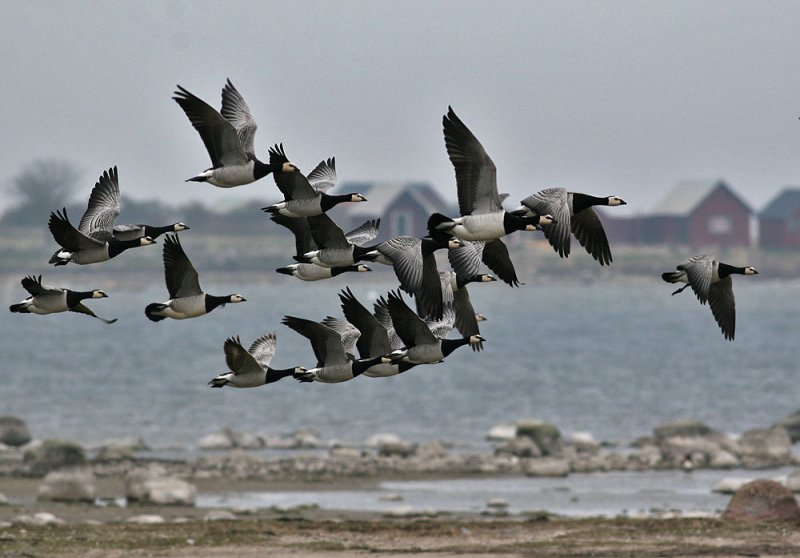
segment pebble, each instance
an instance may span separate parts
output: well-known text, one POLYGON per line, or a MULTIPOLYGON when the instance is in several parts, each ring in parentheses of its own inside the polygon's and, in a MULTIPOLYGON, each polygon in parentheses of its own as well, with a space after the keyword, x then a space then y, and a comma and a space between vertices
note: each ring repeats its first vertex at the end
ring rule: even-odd
POLYGON ((140 515, 132 516, 127 519, 127 523, 138 524, 156 524, 165 523, 165 519, 161 515, 153 514, 144 514, 140 515))

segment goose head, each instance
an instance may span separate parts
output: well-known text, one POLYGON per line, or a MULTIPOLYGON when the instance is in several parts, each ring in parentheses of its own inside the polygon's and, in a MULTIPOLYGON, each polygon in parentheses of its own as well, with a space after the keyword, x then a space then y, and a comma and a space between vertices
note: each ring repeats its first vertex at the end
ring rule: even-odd
POLYGON ((370 272, 372 271, 370 267, 369 267, 365 265, 361 264, 356 267, 356 271, 359 272, 370 272))
POLYGON ((607 199, 607 205, 609 206, 613 206, 628 205, 625 201, 620 198, 616 196, 609 196, 607 199))
POLYGON ((230 303, 238 303, 246 301, 246 300, 242 295, 238 294, 230 294, 228 298, 230 303))
POLYGON ((139 242, 140 246, 144 246, 154 244, 156 244, 156 242, 152 237, 148 236, 145 236, 141 238, 140 237, 139 242))
POLYGON ((181 222, 179 222, 172 225, 172 228, 174 232, 185 231, 183 230, 188 230, 191 228, 185 224, 181 222))
POLYGON ((556 223, 556 221, 551 214, 545 214, 539 216, 539 220, 538 222, 539 226, 549 225, 555 223, 556 223))
POLYGON ((484 338, 480 335, 474 334, 476 335, 472 335, 469 337, 469 341, 470 345, 473 345, 481 343, 486 341, 485 338, 484 338))
POLYGON ((295 367, 294 366, 293 373, 295 375, 301 375, 307 373, 308 370, 305 367, 299 366, 295 367))
POLYGON ((350 195, 350 201, 353 202, 366 202, 367 198, 361 194, 357 193, 348 194, 350 195))
POLYGON ((97 289, 91 292, 91 298, 107 298, 108 296, 103 290, 97 289))
POLYGON ((289 161, 285 161, 281 166, 281 172, 286 173, 300 172, 299 171, 299 169, 293 162, 289 161))
POLYGON ((746 275, 752 275, 760 273, 752 266, 748 266, 744 268, 744 270, 743 274, 746 275))
POLYGON ((476 281, 481 282, 492 282, 497 280, 493 275, 489 274, 482 274, 477 276, 475 277, 477 277, 476 281))
POLYGON ((461 248, 465 246, 465 244, 460 240, 456 238, 450 238, 447 242, 447 248, 451 250, 461 248))

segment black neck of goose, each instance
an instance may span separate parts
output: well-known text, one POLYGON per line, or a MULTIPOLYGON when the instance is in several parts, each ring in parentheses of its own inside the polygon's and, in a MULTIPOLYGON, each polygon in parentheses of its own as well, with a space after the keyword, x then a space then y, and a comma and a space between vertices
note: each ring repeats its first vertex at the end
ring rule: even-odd
POLYGON ((446 339, 442 340, 441 345, 441 351, 444 357, 446 357, 458 348, 465 345, 469 343, 469 338, 467 337, 457 339, 446 339))
POLYGON ((376 249, 378 244, 370 246, 357 246, 353 245, 353 261, 357 262, 363 259, 366 255, 368 253, 376 249))
POLYGON ((449 241, 453 238, 447 235, 436 236, 431 238, 421 238, 421 251, 423 256, 427 256, 432 254, 436 251, 448 247, 449 241))
POLYGON ((354 360, 352 363, 352 373, 354 377, 361 374, 365 371, 371 367, 376 365, 380 363, 383 357, 382 356, 378 356, 370 359, 364 359, 354 360))
POLYGON ((66 292, 66 296, 67 306, 70 308, 81 302, 83 300, 87 299, 92 298, 94 291, 74 291, 67 289, 66 292))
POLYGON ((744 267, 737 267, 726 264, 720 262, 717 269, 719 278, 723 279, 727 277, 732 274, 745 274, 746 268, 744 267))
POLYGON ((265 384, 268 384, 276 382, 286 377, 293 376, 295 369, 293 368, 283 369, 279 369, 267 368, 265 379, 265 384))
POLYGON ((149 236, 154 239, 163 234, 167 232, 174 232, 174 225, 160 226, 156 226, 144 225, 144 236, 149 236))
POLYGON ((259 160, 253 155, 249 153, 249 157, 253 160, 254 165, 253 170, 254 179, 257 180, 273 172, 280 172, 282 169, 282 164, 267 164, 259 160))
POLYGON ((461 289, 468 284, 474 282, 481 282, 483 277, 482 275, 460 276, 456 275, 456 285, 457 289, 461 289))
POLYGON ((350 266, 335 267, 331 269, 331 276, 337 276, 343 273, 348 272, 354 272, 358 271, 358 265, 348 265, 350 266))
POLYGON ((321 193, 321 207, 324 213, 329 210, 336 205, 340 203, 352 201, 353 194, 329 195, 325 193, 321 193))
POLYGON ((206 294, 205 297, 205 303, 206 313, 208 313, 220 306, 224 306, 225 304, 230 302, 230 295, 226 296, 217 296, 206 294))
POLYGON ((108 249, 109 257, 113 258, 129 248, 137 247, 141 245, 140 238, 125 240, 118 240, 112 237, 108 241, 108 249))
POLYGON ((518 216, 506 212, 504 215, 504 229, 507 235, 516 231, 525 230, 528 225, 538 225, 539 220, 539 216, 518 216))
POLYGON ((608 205, 608 197, 604 198, 580 193, 573 193, 572 197, 573 215, 589 207, 600 205, 608 205))

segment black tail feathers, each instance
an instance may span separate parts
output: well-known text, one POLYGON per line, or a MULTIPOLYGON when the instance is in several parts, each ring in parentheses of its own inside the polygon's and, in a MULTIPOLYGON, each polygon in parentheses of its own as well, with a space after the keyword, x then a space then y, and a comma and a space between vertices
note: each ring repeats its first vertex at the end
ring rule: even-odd
POLYGON ((151 303, 146 306, 145 310, 145 314, 147 318, 154 322, 160 321, 166 318, 165 316, 156 313, 163 310, 168 306, 162 303, 151 303))

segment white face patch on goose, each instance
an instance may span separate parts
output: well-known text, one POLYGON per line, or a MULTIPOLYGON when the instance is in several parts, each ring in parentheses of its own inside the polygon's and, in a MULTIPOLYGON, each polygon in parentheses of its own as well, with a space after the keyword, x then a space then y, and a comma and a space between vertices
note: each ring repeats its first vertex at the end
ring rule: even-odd
POLYGON ((486 339, 479 335, 471 335, 469 339, 469 343, 472 344, 476 344, 486 341, 484 340, 486 339))
POLYGON ((546 215, 541 215, 539 219, 539 225, 549 225, 555 222, 554 218, 549 214, 544 214, 546 215))
POLYGON ((94 290, 92 294, 92 298, 105 298, 109 296, 103 291, 98 289, 99 290, 94 290))
POLYGON ((457 239, 450 239, 448 242, 448 249, 455 249, 460 248, 465 246, 464 243, 457 239))
POLYGON ((237 303, 246 301, 246 300, 242 295, 238 294, 234 294, 230 296, 230 302, 233 303, 237 303))
POLYGON ((140 239, 140 245, 143 246, 154 244, 157 242, 154 239, 149 236, 145 236, 140 239))
POLYGON ((747 266, 745 269, 744 273, 745 275, 749 275, 758 274, 758 272, 755 268, 751 266, 747 266))
POLYGON ((368 266, 364 265, 360 265, 357 267, 357 271, 360 272, 368 272, 373 271, 368 266))
POLYGON ((491 282, 496 281, 495 277, 491 275, 487 274, 483 274, 485 275, 481 275, 481 282, 491 282))
POLYGON ((294 171, 299 171, 298 167, 293 163, 291 162, 285 162, 282 166, 282 172, 287 173, 296 172, 294 171))
POLYGON ((610 196, 608 199, 608 205, 610 206, 614 206, 627 205, 625 201, 618 197, 614 196, 610 196))
POLYGON ((354 202, 365 202, 368 200, 363 195, 359 194, 355 194, 351 195, 351 201, 354 202))
POLYGON ((181 222, 178 222, 180 223, 176 223, 173 227, 173 230, 176 232, 180 231, 189 230, 188 226, 181 222))

